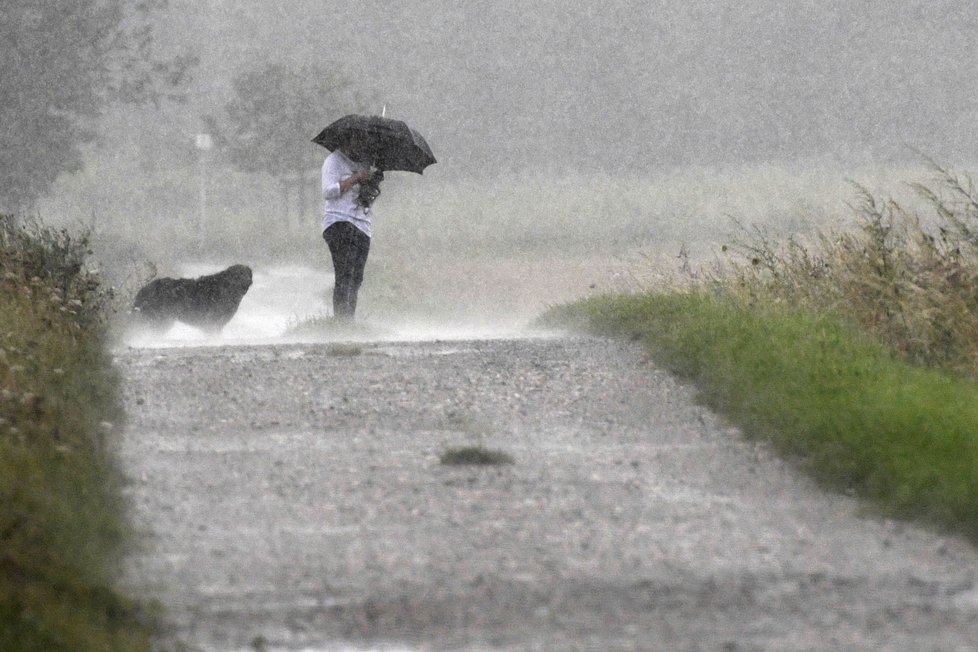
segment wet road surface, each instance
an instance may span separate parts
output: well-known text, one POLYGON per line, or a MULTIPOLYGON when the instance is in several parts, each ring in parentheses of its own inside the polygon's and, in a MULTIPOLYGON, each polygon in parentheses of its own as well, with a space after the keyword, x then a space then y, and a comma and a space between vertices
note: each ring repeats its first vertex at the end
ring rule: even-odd
POLYGON ((978 554, 965 542, 869 515, 855 499, 820 491, 811 481, 695 404, 691 390, 646 361, 640 350, 624 343, 592 338, 527 338, 477 340, 123 349, 117 353, 130 419, 120 447, 140 535, 125 576, 128 586, 163 603, 168 623, 166 644, 176 649, 231 650, 454 649, 463 650, 972 650, 978 646, 978 554), (476 444, 509 452, 516 464, 490 467, 448 467, 438 461, 448 447, 476 444))

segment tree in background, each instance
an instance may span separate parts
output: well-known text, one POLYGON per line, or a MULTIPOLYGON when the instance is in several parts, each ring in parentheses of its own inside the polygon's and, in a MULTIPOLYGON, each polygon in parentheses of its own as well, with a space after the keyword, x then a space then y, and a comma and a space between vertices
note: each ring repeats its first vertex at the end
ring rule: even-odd
POLYGON ((159 58, 154 49, 151 15, 165 7, 165 0, 75 0, 66 3, 55 0, 4 0, 0 5, 0 41, 3 45, 0 73, 0 211, 23 210, 49 190, 59 175, 80 170, 83 164, 81 145, 97 140, 92 124, 110 102, 142 104, 177 98, 195 61, 191 55, 159 58))
POLYGON ((321 165, 325 150, 311 143, 311 139, 331 121, 347 113, 363 111, 368 102, 348 81, 329 71, 317 66, 293 68, 273 63, 238 75, 233 82, 234 98, 225 105, 222 120, 209 116, 204 120, 214 136, 221 155, 229 164, 246 173, 266 174, 279 182, 283 193, 283 220, 288 224, 290 212, 290 195, 294 193, 298 199, 298 216, 305 215, 312 173, 321 165))

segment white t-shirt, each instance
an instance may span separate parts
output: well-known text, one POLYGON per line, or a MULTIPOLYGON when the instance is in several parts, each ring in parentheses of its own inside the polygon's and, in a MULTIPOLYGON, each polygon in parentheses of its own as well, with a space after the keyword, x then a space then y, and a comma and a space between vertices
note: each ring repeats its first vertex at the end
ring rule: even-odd
POLYGON ((369 207, 362 206, 357 200, 361 184, 351 185, 345 193, 341 193, 340 182, 358 171, 369 169, 369 166, 351 160, 338 149, 326 157, 322 170, 322 192, 325 204, 322 226, 322 232, 338 221, 348 221, 352 223, 368 236, 372 236, 371 227, 371 212, 369 207))

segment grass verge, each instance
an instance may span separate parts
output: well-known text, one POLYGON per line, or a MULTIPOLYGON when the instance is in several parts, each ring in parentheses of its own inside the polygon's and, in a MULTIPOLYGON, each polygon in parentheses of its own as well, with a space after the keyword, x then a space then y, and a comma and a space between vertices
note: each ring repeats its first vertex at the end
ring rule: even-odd
POLYGON ((127 535, 125 506, 120 489, 122 479, 109 448, 109 432, 121 421, 122 411, 117 396, 117 379, 105 350, 107 306, 110 298, 84 266, 88 240, 72 238, 67 232, 17 226, 12 218, 0 215, 0 650, 35 651, 148 650, 148 630, 137 607, 113 587, 127 535))
POLYGON ((840 232, 819 233, 814 238, 777 241, 756 227, 746 242, 734 243, 735 256, 743 253, 743 262, 730 261, 731 265, 714 283, 747 301, 759 304, 783 303, 817 313, 832 312, 844 315, 864 332, 914 364, 941 368, 951 373, 978 379, 978 249, 978 187, 972 179, 931 161, 932 177, 928 182, 909 184, 919 198, 915 206, 873 196, 868 190, 857 186, 857 200, 850 206, 859 228, 840 232))
POLYGON ((887 514, 902 518, 916 517, 978 540, 978 384, 937 370, 913 366, 838 317, 779 306, 758 307, 728 296, 700 292, 597 297, 552 310, 545 318, 549 324, 577 324, 597 332, 625 335, 641 340, 661 364, 696 383, 703 401, 741 427, 746 436, 766 439, 831 487, 854 490, 874 501, 887 514))

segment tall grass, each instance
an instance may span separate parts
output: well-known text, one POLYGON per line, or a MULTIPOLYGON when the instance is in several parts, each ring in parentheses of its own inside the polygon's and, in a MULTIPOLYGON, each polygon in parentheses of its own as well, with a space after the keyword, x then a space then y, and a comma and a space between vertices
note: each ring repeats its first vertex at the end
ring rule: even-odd
POLYGON ((134 607, 112 587, 126 539, 125 507, 120 490, 121 478, 110 450, 109 432, 119 426, 123 415, 116 395, 117 381, 104 347, 107 308, 112 298, 85 266, 88 240, 36 225, 22 228, 10 216, 0 216, 0 650, 130 650, 146 648, 146 628, 139 624, 134 607))
POLYGON ((911 209, 892 199, 879 199, 860 187, 852 207, 858 219, 858 231, 823 232, 808 241, 792 237, 785 244, 769 238, 759 231, 737 247, 747 260, 733 266, 731 276, 721 279, 719 284, 754 303, 780 302, 818 312, 830 311, 846 315, 867 332, 913 362, 943 367, 972 376, 978 375, 978 194, 971 180, 933 162, 934 180, 912 185, 924 206, 911 209))

